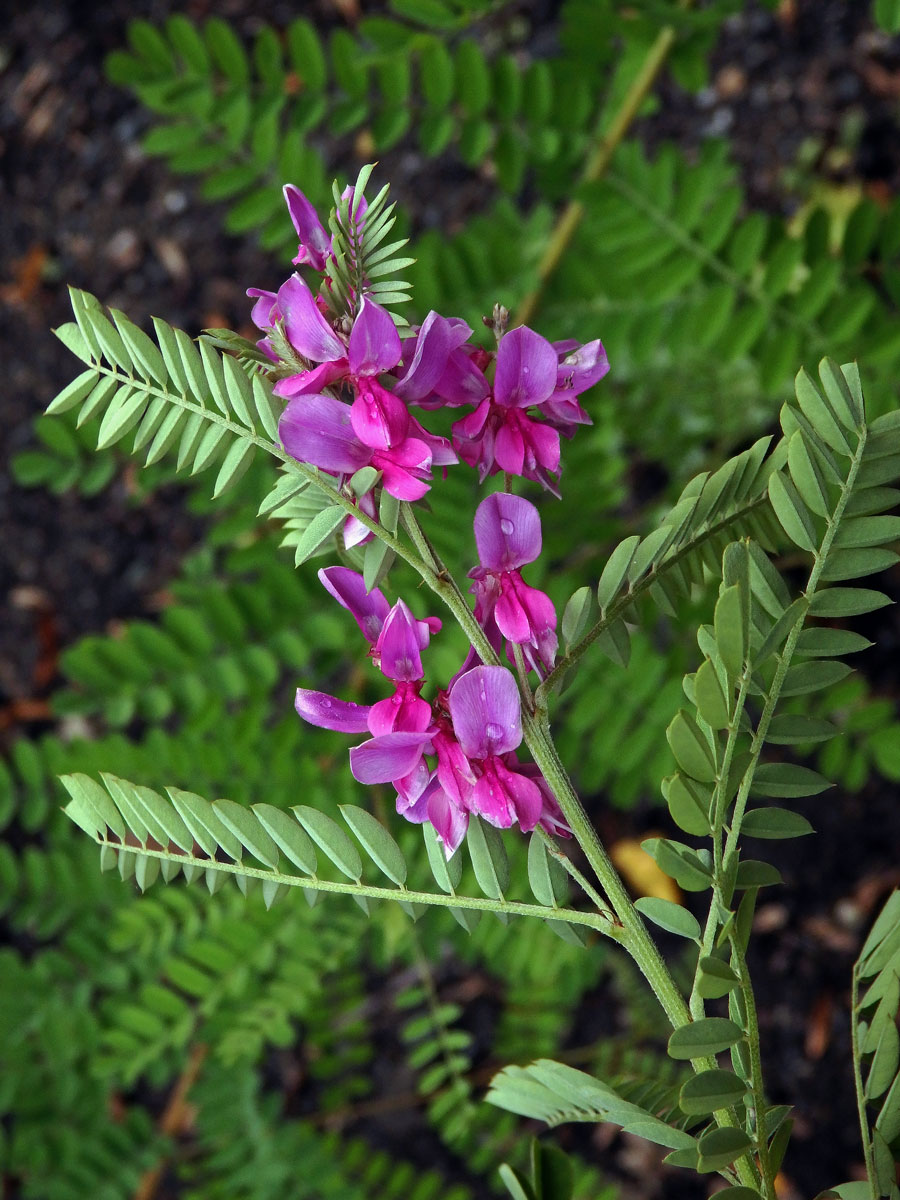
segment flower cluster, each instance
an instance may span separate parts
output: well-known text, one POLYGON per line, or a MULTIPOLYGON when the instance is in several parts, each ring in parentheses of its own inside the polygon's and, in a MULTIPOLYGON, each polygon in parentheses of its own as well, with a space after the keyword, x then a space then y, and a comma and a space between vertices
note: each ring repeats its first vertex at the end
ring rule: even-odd
MULTIPOLYGON (((287 401, 278 430, 287 453, 338 478, 342 487, 363 468, 374 468, 349 488, 361 512, 375 518, 375 485, 400 500, 417 501, 430 489, 434 470, 461 461, 477 469, 480 482, 499 472, 536 481, 557 495, 561 439, 590 421, 578 398, 609 370, 600 341, 551 343, 526 326, 507 331, 505 310, 494 310, 495 351, 473 345, 467 323, 431 311, 419 327, 399 330, 392 316, 368 294, 364 254, 366 220, 379 221, 360 196, 345 193, 344 217, 355 227, 352 249, 329 235, 302 192, 287 186, 284 195, 300 242, 295 262, 325 276, 318 295, 295 273, 275 293, 252 289, 254 322, 264 335, 259 345, 276 366, 276 393, 287 401), (411 409, 426 413, 441 408, 470 410, 452 424, 450 439, 428 431, 411 409)), ((421 694, 426 681, 422 655, 441 626, 438 618, 417 619, 402 598, 392 605, 356 571, 335 565, 318 573, 323 586, 356 620, 375 664, 393 692, 372 705, 354 704, 314 690, 297 689, 296 710, 309 724, 367 737, 350 751, 351 771, 360 783, 394 785, 398 812, 413 822, 431 822, 449 855, 457 850, 473 813, 496 826, 569 833, 561 811, 539 769, 516 756, 523 737, 520 685, 508 667, 484 662, 473 645, 458 673, 428 701, 421 694)), ((475 599, 473 616, 495 654, 514 665, 521 681, 530 670, 543 678, 553 667, 557 651, 556 614, 549 596, 524 582, 521 570, 540 556, 542 539, 538 509, 522 497, 505 492, 489 495, 477 508, 473 525, 479 563, 469 574, 475 599)), ((355 516, 344 527, 347 548, 372 535, 355 516)))
MULTIPOLYGON (((288 400, 278 430, 287 453, 343 480, 366 465, 379 470, 384 489, 401 500, 418 500, 429 490, 433 470, 462 461, 478 470, 479 481, 499 472, 531 479, 558 495, 561 434, 570 438, 579 424, 591 423, 577 397, 605 375, 609 367, 601 341, 551 343, 527 326, 501 333, 495 352, 471 343, 472 330, 464 321, 430 312, 420 327, 406 327, 402 338, 390 314, 364 291, 352 298, 352 314, 331 312, 327 298, 336 248, 307 198, 295 187, 287 186, 284 193, 300 243, 294 262, 324 274, 324 284, 318 297, 296 272, 275 293, 252 288, 254 322, 264 335, 259 345, 280 369, 275 393, 288 400), (454 422, 450 439, 429 432, 410 411, 411 405, 423 410, 470 407, 471 411, 454 422)), ((365 200, 348 198, 355 223, 365 228, 365 200)), ((364 512, 374 511, 370 494, 358 501, 364 512)), ((357 528, 350 533, 358 541, 364 535, 357 528)))
POLYGON ((536 767, 520 763, 515 752, 523 739, 519 691, 513 674, 504 667, 477 665, 459 674, 448 690, 439 690, 432 705, 420 696, 425 674, 421 654, 441 624, 437 618, 416 619, 402 598, 391 607, 379 589, 367 591, 361 575, 347 567, 321 569, 318 576, 329 593, 353 615, 369 645, 369 655, 384 677, 393 683, 393 694, 371 705, 359 705, 313 690, 297 689, 296 710, 310 724, 351 734, 371 735, 350 751, 351 772, 358 781, 367 785, 391 783, 397 792, 397 811, 414 823, 431 822, 450 856, 461 843, 472 812, 503 829, 517 822, 525 832, 540 824, 549 830, 566 831, 560 810, 536 767))

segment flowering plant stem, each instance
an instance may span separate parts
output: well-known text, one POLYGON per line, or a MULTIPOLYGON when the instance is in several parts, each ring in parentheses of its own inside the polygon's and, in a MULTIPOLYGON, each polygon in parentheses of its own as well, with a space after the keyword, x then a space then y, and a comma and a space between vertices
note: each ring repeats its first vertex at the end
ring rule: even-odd
MULTIPOLYGON (((582 185, 599 181, 608 169, 614 153, 638 115, 675 42, 676 32, 670 24, 660 30, 608 127, 604 133, 605 113, 601 117, 601 128, 597 130, 596 143, 585 164, 581 179, 582 185)), ((586 204, 574 198, 566 205, 553 230, 537 269, 538 283, 524 298, 515 313, 513 325, 526 324, 537 309, 548 281, 554 273, 584 217, 586 204)), ((692 0, 681 0, 680 6, 685 9, 691 6, 692 0)))
POLYGON ((861 1053, 858 1024, 859 1004, 859 965, 857 961, 852 972, 850 1021, 854 1086, 867 1177, 872 1200, 877 1200, 878 1195, 875 1183, 877 1177, 874 1155, 867 1117, 866 1100, 861 1068, 861 1053))
MULTIPOLYGON (((602 931, 626 948, 651 987, 673 1028, 685 1025, 693 1019, 690 1008, 668 969, 587 814, 561 761, 546 724, 532 714, 524 703, 522 718, 524 741, 558 802, 608 901, 612 915, 592 887, 587 891, 604 919, 602 931)), ((405 550, 402 555, 418 572, 426 583, 448 606, 484 662, 494 664, 499 661, 466 601, 435 555, 410 506, 403 504, 403 523, 421 558, 405 550)), ((758 1186, 759 1174, 750 1156, 746 1155, 735 1164, 736 1176, 747 1186, 758 1186)), ((695 1071, 709 1070, 717 1066, 713 1057, 705 1057, 691 1061, 695 1071)), ((728 1109, 714 1114, 719 1125, 736 1126, 738 1121, 728 1109)), ((380 537, 385 532, 372 521, 373 530, 380 537)), ((567 864, 566 868, 574 878, 576 874, 567 864)))

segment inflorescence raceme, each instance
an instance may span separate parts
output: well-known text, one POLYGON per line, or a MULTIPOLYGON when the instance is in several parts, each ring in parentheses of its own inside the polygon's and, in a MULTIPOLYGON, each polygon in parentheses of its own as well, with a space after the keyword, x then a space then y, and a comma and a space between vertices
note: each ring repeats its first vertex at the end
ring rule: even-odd
MULTIPOLYGON (((487 350, 471 342, 472 330, 464 321, 430 312, 419 328, 402 325, 369 293, 380 294, 367 278, 364 253, 367 203, 350 188, 341 196, 344 226, 333 213, 330 236, 304 194, 289 184, 284 193, 300 243, 294 262, 321 274, 318 294, 295 272, 274 292, 252 289, 254 322, 264 335, 258 344, 273 364, 276 394, 288 400, 278 427, 283 447, 294 458, 338 478, 340 487, 364 467, 373 468, 371 488, 355 499, 361 512, 374 520, 376 485, 400 501, 417 501, 431 488, 435 472, 461 462, 477 469, 479 483, 497 473, 529 479, 559 496, 560 435, 571 438, 579 425, 591 423, 578 397, 609 371, 602 342, 550 342, 529 328, 495 321, 496 349, 487 350), (441 408, 469 408, 451 427, 449 438, 430 432, 411 411, 412 406, 425 413, 441 408)), ((351 771, 364 784, 391 783, 397 791, 397 811, 413 822, 431 821, 449 856, 459 846, 473 812, 496 826, 569 833, 558 805, 536 765, 519 761, 516 752, 522 740, 521 699, 515 676, 504 666, 484 665, 473 646, 453 681, 429 703, 420 694, 425 678, 422 653, 442 624, 435 616, 418 621, 401 598, 392 607, 379 589, 367 590, 361 574, 340 565, 318 572, 323 587, 356 618, 377 668, 394 684, 394 694, 368 707, 298 688, 296 711, 312 725, 370 737, 350 751, 351 771)), ((479 504, 473 523, 480 564, 471 571, 475 618, 495 651, 542 678, 553 668, 557 650, 556 614, 549 596, 523 582, 521 569, 541 555, 541 523, 534 504, 507 491, 490 495, 479 504)), ((374 536, 363 522, 349 517, 342 532, 346 549, 374 536)))

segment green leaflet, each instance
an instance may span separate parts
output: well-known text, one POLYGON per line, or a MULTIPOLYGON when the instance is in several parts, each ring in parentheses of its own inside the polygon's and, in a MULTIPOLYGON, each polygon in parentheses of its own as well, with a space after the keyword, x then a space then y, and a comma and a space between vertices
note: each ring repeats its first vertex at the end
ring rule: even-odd
POLYGON ((508 860, 501 832, 478 817, 472 817, 469 823, 466 839, 478 885, 487 897, 494 899, 502 899, 504 892, 508 889, 510 877, 508 860))
POLYGON ((550 853, 539 836, 534 833, 529 837, 528 850, 528 878, 531 889, 538 902, 545 905, 555 907, 564 902, 568 896, 568 883, 565 868, 550 853))
POLYGON ((680 905, 664 899, 652 897, 641 897, 635 903, 636 909, 653 922, 669 932, 694 940, 699 941, 701 933, 700 927, 693 915, 680 905))
POLYGON ((544 1121, 551 1126, 568 1121, 610 1121, 657 1144, 677 1149, 691 1148, 696 1144, 690 1135, 666 1123, 635 1104, 625 1101, 604 1084, 585 1073, 556 1062, 540 1060, 525 1068, 508 1067, 493 1078, 487 1097, 489 1102, 499 1107, 544 1121))
POLYGON ((766 839, 777 839, 798 837, 813 833, 814 829, 807 819, 791 810, 771 806, 766 808, 752 809, 746 812, 741 823, 741 831, 745 836, 766 839))
POLYGON ((745 1036, 744 1031, 730 1019, 717 1017, 710 1017, 696 1020, 675 1030, 670 1036, 668 1043, 668 1052, 671 1057, 681 1060, 701 1058, 717 1054, 733 1045, 745 1036))
POLYGON ((363 809, 352 805, 341 805, 340 812, 366 851, 382 871, 398 886, 404 886, 407 876, 407 865, 404 857, 393 837, 376 818, 363 809))
POLYGON ((731 1107, 738 1102, 746 1095, 747 1085, 732 1073, 728 1071, 714 1069, 702 1072, 688 1080, 680 1091, 679 1104, 683 1112, 690 1115, 708 1115, 718 1110, 731 1107))
POLYGON ((707 739, 688 711, 682 709, 673 719, 666 732, 667 739, 680 768, 690 777, 702 783, 710 783, 715 780, 717 768, 714 754, 707 739))
POLYGON ((312 841, 299 823, 282 810, 268 804, 260 803, 252 806, 252 810, 263 828, 285 856, 308 875, 315 875, 317 864, 316 853, 312 841))
POLYGON ((291 809, 312 839, 343 874, 355 881, 359 881, 362 874, 362 863, 358 852, 346 833, 329 817, 324 813, 305 805, 300 805, 291 809))

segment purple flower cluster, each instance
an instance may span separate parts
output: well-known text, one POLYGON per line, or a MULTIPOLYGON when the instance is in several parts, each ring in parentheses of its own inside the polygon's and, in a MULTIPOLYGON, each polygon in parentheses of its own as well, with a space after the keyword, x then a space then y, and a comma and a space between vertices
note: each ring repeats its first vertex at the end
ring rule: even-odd
MULTIPOLYGON (((304 194, 289 185, 284 193, 300 244, 294 262, 325 275, 318 296, 296 272, 275 293, 252 288, 254 322, 264 335, 259 345, 279 369, 275 392, 287 401, 278 430, 288 454, 337 478, 341 486, 363 467, 374 468, 376 483, 356 500, 360 511, 374 518, 376 484, 401 501, 417 501, 430 489, 433 471, 461 461, 477 469, 479 481, 498 473, 530 479, 558 495, 560 438, 591 422, 578 397, 606 374, 609 365, 600 341, 551 343, 526 326, 507 331, 496 310, 497 349, 489 351, 471 343, 472 330, 464 321, 430 312, 421 326, 399 332, 391 315, 367 294, 369 285, 356 277, 351 295, 338 249, 304 194), (411 409, 426 413, 441 408, 470 410, 452 424, 450 438, 431 433, 411 409), (331 308, 339 294, 343 313, 331 308)), ((398 812, 414 823, 431 822, 449 856, 459 847, 473 812, 496 826, 570 833, 557 803, 538 767, 517 759, 523 736, 519 683, 506 666, 484 664, 473 645, 457 675, 428 702, 421 694, 426 679, 422 655, 441 626, 438 618, 417 619, 401 598, 392 607, 379 589, 367 590, 362 574, 338 565, 318 572, 324 588, 354 617, 369 646, 369 655, 394 690, 374 705, 357 705, 317 691, 297 689, 296 709, 312 725, 367 737, 350 751, 351 772, 362 784, 393 784, 398 812)), ((542 539, 538 510, 524 498, 506 492, 489 495, 478 507, 473 524, 480 564, 471 571, 475 618, 496 655, 543 678, 553 667, 557 651, 556 614, 549 596, 524 582, 521 570, 540 556, 542 539)), ((354 516, 345 523, 344 542, 348 548, 373 536, 354 516)), ((349 192, 345 196, 355 228, 365 228, 365 201, 349 192)))
MULTIPOLYGON (((608 372, 608 361, 600 341, 551 343, 526 326, 513 329, 500 338, 496 351, 489 352, 469 342, 473 331, 464 321, 430 312, 423 323, 401 339, 390 314, 365 294, 355 297, 353 319, 331 313, 321 295, 316 297, 301 276, 295 273, 275 293, 252 288, 254 324, 266 335, 259 344, 283 368, 286 360, 278 345, 289 348, 293 373, 280 379, 274 391, 288 401, 278 428, 285 450, 294 457, 342 479, 369 465, 379 470, 384 489, 401 500, 418 500, 429 490, 433 470, 462 461, 477 469, 480 481, 499 472, 534 480, 557 495, 560 466, 560 434, 570 438, 578 425, 591 423, 577 398, 608 372), (410 411, 410 405, 423 409, 469 407, 473 410, 453 423, 450 439, 430 433, 410 411)), ((333 242, 306 197, 296 187, 286 186, 285 197, 300 243, 294 260, 328 276, 334 256, 333 242)), ((370 495, 360 500, 362 511, 374 512, 370 495)), ((364 199, 355 208, 356 221, 364 223, 364 199)), ((347 531, 358 542, 366 533, 361 527, 347 531)))
MULTIPOLYGON (((331 567, 318 572, 323 586, 355 619, 369 646, 369 656, 394 687, 393 694, 367 707, 315 691, 298 688, 295 705, 300 716, 315 726, 371 736, 350 751, 351 771, 363 784, 392 783, 397 793, 397 811, 414 823, 431 822, 450 856, 462 841, 472 812, 503 829, 516 822, 526 832, 538 825, 561 834, 569 832, 557 804, 536 765, 519 762, 516 751, 522 740, 520 696, 515 677, 504 667, 483 665, 473 648, 448 690, 439 690, 432 705, 420 696, 425 677, 421 654, 442 624, 437 618, 416 619, 402 598, 391 607, 380 590, 367 591, 362 576, 347 567, 331 567)), ((523 646, 526 659, 537 668, 552 666, 556 645, 556 614, 547 595, 523 583, 519 569, 538 556, 542 540, 538 511, 525 499, 504 493, 487 496, 476 513, 475 525, 480 565, 471 572, 476 594, 475 616, 498 651, 505 641, 523 646)))

